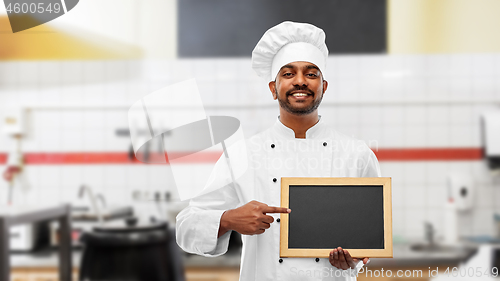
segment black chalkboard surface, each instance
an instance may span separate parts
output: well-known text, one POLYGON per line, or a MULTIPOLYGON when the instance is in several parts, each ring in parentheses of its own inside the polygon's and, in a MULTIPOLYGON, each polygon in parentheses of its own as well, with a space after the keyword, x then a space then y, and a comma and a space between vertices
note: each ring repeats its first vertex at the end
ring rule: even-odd
POLYGON ((327 257, 332 248, 341 247, 348 250, 355 257, 392 257, 392 233, 391 192, 390 178, 282 178, 282 207, 288 207, 293 211, 289 214, 281 214, 281 245, 280 256, 285 257, 327 257))

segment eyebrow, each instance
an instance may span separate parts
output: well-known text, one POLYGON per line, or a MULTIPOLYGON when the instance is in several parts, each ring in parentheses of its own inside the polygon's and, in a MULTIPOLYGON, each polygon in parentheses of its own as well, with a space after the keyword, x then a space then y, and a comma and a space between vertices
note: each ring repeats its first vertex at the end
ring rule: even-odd
MULTIPOLYGON (((311 64, 309 65, 308 65, 304 68, 309 69, 315 69, 319 71, 321 70, 316 66, 311 64)), ((287 68, 292 69, 296 68, 292 65, 288 64, 286 65, 284 65, 281 69, 287 68)))
POLYGON ((316 66, 314 65, 309 65, 308 64, 307 69, 315 69, 319 71, 321 70, 316 66))
POLYGON ((287 64, 288 65, 284 65, 281 69, 288 68, 293 69, 294 67, 294 66, 287 64))

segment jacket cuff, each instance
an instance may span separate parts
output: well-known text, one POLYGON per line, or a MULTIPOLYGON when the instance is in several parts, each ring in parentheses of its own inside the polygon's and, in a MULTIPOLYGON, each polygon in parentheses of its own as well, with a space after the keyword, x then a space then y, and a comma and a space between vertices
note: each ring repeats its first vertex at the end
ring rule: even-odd
POLYGON ((227 252, 231 231, 227 232, 217 239, 219 229, 221 216, 226 210, 207 210, 207 216, 203 216, 203 222, 199 222, 198 225, 203 227, 203 229, 199 229, 200 237, 199 236, 200 241, 205 241, 202 251, 202 255, 208 257, 214 257, 222 255, 227 252), (204 233, 208 233, 208 235, 204 235, 204 233), (206 236, 204 240, 202 236, 206 236))
POLYGON ((355 269, 352 270, 356 270, 356 273, 359 273, 362 268, 363 268, 364 264, 362 260, 360 260, 356 266, 355 269))

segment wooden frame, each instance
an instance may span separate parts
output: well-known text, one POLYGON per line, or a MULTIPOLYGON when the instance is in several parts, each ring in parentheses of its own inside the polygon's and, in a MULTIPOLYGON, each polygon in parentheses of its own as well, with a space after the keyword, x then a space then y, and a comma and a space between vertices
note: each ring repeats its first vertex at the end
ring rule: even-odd
MULTIPOLYGON (((367 178, 349 178, 345 177, 337 178, 299 178, 285 177, 281 179, 281 207, 289 208, 289 189, 290 185, 333 186, 359 186, 374 185, 383 187, 383 203, 384 225, 384 249, 347 249, 352 257, 372 257, 393 258, 392 231, 392 211, 391 188, 391 178, 387 177, 367 178)), ((288 244, 289 234, 289 214, 282 213, 280 216, 280 257, 307 257, 328 258, 329 254, 332 249, 308 249, 300 248, 290 249, 288 244)))

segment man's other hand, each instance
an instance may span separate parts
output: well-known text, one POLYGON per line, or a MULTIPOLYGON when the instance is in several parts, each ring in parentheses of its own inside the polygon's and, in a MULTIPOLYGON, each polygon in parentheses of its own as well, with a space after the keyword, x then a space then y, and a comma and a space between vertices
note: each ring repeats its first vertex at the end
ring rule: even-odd
POLYGON ((270 228, 270 224, 274 221, 274 217, 265 214, 272 213, 290 213, 290 209, 285 208, 268 206, 268 205, 254 200, 236 209, 227 210, 221 217, 218 235, 219 237, 231 229, 241 234, 248 235, 262 234, 266 229, 270 228))
POLYGON ((350 269, 348 268, 354 269, 359 261, 363 259, 363 264, 367 264, 369 262, 369 258, 352 258, 348 251, 344 250, 340 247, 334 249, 330 252, 329 259, 331 265, 339 269, 345 270, 350 269))

